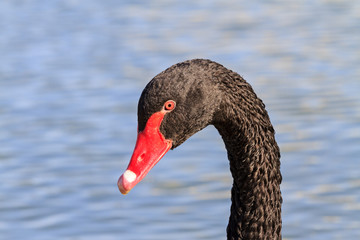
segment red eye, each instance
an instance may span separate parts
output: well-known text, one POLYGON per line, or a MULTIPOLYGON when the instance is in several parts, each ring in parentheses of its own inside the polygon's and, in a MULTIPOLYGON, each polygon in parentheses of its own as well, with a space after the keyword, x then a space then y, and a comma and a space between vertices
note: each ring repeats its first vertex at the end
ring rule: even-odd
POLYGON ((170 111, 174 109, 176 105, 175 101, 171 100, 167 100, 169 101, 166 101, 164 105, 164 109, 167 111, 170 111))

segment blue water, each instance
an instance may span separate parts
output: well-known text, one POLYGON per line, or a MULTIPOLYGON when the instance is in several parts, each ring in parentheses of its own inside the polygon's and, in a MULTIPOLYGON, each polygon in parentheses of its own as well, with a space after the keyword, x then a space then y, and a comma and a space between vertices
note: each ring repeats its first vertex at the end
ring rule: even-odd
POLYGON ((75 0, 53 1, 0 1, 0 239, 106 239, 143 240, 224 239, 229 214, 231 178, 222 140, 214 128, 210 127, 198 133, 177 149, 169 152, 141 183, 126 196, 120 194, 115 183, 127 166, 135 143, 137 123, 136 113, 137 101, 144 86, 152 77, 174 63, 193 58, 210 58, 240 73, 252 86, 265 103, 277 133, 276 137, 282 151, 283 239, 360 239, 360 2, 356 1, 204 1, 79 1, 75 0))

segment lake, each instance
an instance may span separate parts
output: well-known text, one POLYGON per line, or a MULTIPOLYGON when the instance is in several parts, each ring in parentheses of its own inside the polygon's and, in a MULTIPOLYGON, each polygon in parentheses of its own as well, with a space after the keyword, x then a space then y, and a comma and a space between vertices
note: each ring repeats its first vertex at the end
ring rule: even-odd
POLYGON ((211 126, 196 134, 181 146, 167 154, 129 194, 124 196, 119 193, 116 183, 128 164, 135 144, 137 124, 137 102, 143 88, 152 77, 173 64, 192 58, 209 58, 241 74, 253 87, 266 106, 277 134, 276 138, 281 149, 283 209, 283 239, 360 239, 360 2, 331 0, 317 1, 176 1, 80 1, 76 0, 50 1, 33 0, 29 1, 0 1, 0 182, 0 239, 64 239, 141 240, 225 239, 230 205, 230 190, 232 181, 224 145, 215 128, 211 126))

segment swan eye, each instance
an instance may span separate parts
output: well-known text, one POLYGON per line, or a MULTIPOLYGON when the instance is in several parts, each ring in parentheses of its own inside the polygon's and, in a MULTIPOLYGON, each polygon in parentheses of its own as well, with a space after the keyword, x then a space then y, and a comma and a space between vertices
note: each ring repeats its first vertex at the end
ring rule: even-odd
POLYGON ((169 101, 166 101, 164 105, 164 109, 167 111, 171 111, 175 108, 176 104, 175 101, 171 100, 167 100, 169 101))

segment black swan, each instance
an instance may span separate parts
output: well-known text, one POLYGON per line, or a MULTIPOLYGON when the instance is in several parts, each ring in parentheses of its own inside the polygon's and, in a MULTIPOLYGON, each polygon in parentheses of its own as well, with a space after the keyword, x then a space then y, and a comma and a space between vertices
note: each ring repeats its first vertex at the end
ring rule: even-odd
POLYGON ((227 239, 266 239, 270 240, 281 239, 281 208, 282 200, 280 186, 282 179, 280 168, 280 151, 275 139, 275 133, 262 100, 258 98, 249 84, 238 74, 213 61, 201 59, 195 59, 173 65, 153 78, 147 85, 141 95, 138 105, 138 135, 134 151, 127 169, 118 181, 119 190, 124 194, 128 193, 170 149, 174 149, 195 133, 210 124, 214 125, 222 137, 228 153, 233 181, 231 193, 231 212, 227 229, 227 239))

